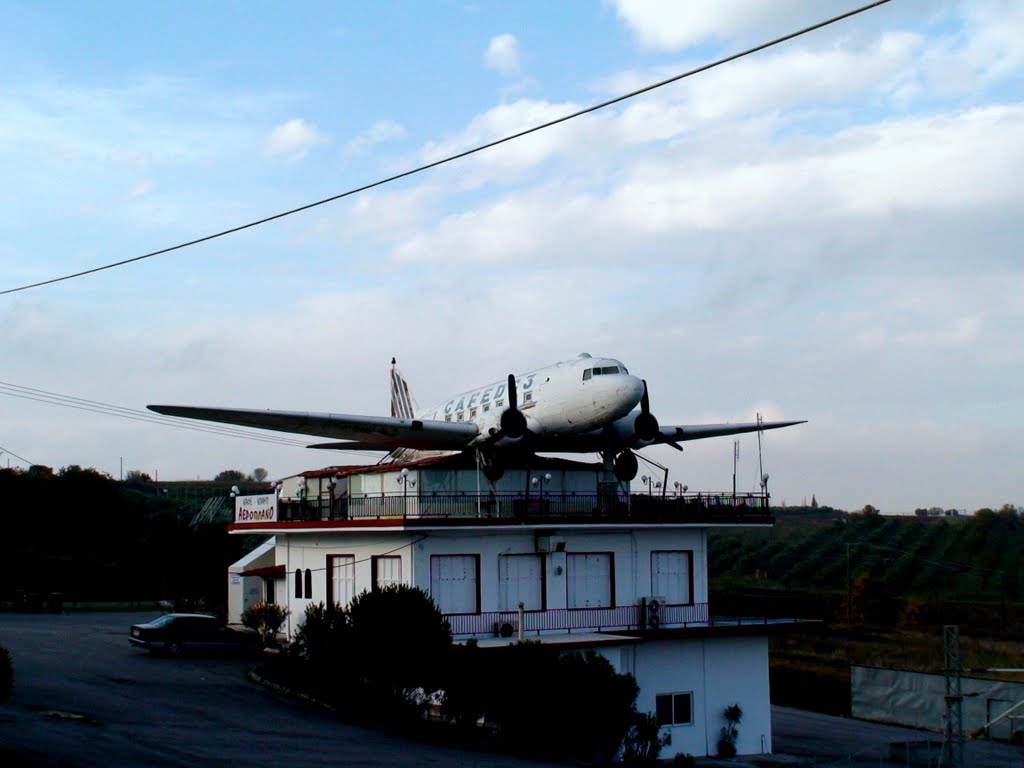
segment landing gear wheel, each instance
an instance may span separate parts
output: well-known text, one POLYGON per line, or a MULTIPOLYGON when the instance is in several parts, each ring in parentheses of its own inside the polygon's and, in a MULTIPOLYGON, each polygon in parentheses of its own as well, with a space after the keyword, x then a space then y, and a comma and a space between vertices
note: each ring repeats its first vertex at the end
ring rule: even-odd
POLYGON ((633 480, 636 476, 638 472, 638 461, 635 455, 632 451, 626 450, 618 454, 614 461, 613 467, 616 478, 621 482, 628 482, 633 480))

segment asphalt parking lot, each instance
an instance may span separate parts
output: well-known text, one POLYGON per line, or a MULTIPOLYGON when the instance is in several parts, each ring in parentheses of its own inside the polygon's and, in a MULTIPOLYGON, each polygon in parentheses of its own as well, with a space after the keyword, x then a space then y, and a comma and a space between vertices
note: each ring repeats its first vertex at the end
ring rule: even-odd
POLYGON ((127 637, 130 624, 155 618, 158 614, 102 614, 34 615, 0 614, 0 644, 10 649, 15 667, 15 696, 0 707, 0 745, 10 753, 21 753, 40 765, 81 766, 330 766, 430 766, 434 768, 484 766, 527 768, 541 763, 414 742, 340 721, 328 712, 250 682, 243 674, 253 661, 225 656, 164 658, 130 647, 127 637))
MULTIPOLYGON (((29 765, 68 766, 329 766, 485 766, 526 768, 543 764, 495 754, 466 751, 413 741, 348 724, 319 708, 252 683, 243 674, 253 661, 227 656, 164 658, 131 647, 126 637, 130 624, 155 618, 158 614, 101 613, 58 615, 0 614, 0 644, 10 649, 15 667, 15 696, 0 707, 0 763, 11 764, 13 754, 26 755, 29 765)), ((890 742, 934 738, 934 734, 776 707, 773 711, 773 739, 776 752, 792 754, 818 766, 899 766, 887 760, 890 742)), ((1024 768, 1024 748, 995 743, 969 742, 966 763, 973 768, 1024 768)))

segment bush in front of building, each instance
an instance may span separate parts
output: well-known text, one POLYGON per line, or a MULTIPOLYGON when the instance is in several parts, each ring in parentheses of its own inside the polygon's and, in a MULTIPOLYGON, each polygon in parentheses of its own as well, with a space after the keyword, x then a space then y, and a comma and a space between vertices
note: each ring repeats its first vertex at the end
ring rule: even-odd
POLYGON ((567 759, 604 763, 616 756, 632 723, 638 687, 631 674, 617 674, 608 660, 593 651, 564 653, 553 647, 535 642, 526 642, 499 649, 481 649, 471 644, 464 647, 454 647, 442 710, 444 715, 466 726, 481 718, 494 729, 499 746, 510 751, 549 755, 567 759))
POLYGON ((265 647, 276 646, 277 636, 289 613, 288 608, 273 603, 259 602, 242 611, 241 621, 244 626, 258 632, 265 647))
POLYGON ((0 645, 0 701, 5 701, 10 698, 13 687, 13 667, 11 658, 7 649, 0 645))
POLYGON ((360 660, 356 669, 364 700, 374 709, 388 716, 421 714, 432 696, 443 687, 445 670, 452 645, 451 633, 447 622, 429 595, 422 590, 401 583, 362 593, 353 599, 348 609, 347 657, 360 660))
POLYGON ((664 746, 670 743, 671 739, 669 732, 662 734, 655 715, 651 713, 641 713, 637 712, 623 742, 622 762, 628 765, 652 765, 656 763, 664 746))

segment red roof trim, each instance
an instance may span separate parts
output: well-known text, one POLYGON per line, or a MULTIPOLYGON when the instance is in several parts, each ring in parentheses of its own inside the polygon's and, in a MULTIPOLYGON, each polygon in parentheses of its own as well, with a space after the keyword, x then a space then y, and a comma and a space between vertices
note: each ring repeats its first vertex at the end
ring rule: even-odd
MULTIPOLYGON (((399 471, 404 468, 414 468, 427 467, 437 464, 449 468, 474 468, 475 463, 472 457, 465 454, 451 454, 439 456, 432 456, 409 461, 367 465, 344 465, 332 466, 302 472, 297 475, 307 478, 326 477, 345 477, 357 474, 369 474, 393 471, 399 471)), ((599 471, 601 467, 600 463, 581 462, 551 457, 533 456, 528 463, 530 469, 570 469, 580 471, 599 471)), ((516 465, 509 468, 525 469, 527 464, 520 466, 516 465)))
POLYGON ((280 564, 278 565, 256 568, 241 572, 240 576, 275 576, 285 574, 285 564, 280 564))

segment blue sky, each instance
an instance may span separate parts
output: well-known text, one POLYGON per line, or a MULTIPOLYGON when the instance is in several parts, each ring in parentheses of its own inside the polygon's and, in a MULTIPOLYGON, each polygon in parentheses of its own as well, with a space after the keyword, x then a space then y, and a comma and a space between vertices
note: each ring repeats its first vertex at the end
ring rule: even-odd
MULTIPOLYGON (((896 1, 879 10, 592 116, 405 181, 196 248, 66 283, 0 298, 0 380, 136 408, 156 402, 380 413, 387 411, 387 362, 395 354, 424 406, 466 388, 585 351, 618 357, 651 382, 654 410, 663 423, 807 417, 808 426, 766 436, 765 457, 777 497, 904 512, 923 505, 968 507, 1024 502, 1021 377, 1024 126, 1024 11, 1018 3, 896 1)), ((122 259, 306 203, 532 125, 851 8, 854 3, 610 0, 604 2, 303 4, 205 3, 8 3, 0 40, 0 251, 0 289, 122 259)), ((0 397, 0 445, 39 463, 139 468, 169 479, 265 465, 274 476, 349 458, 144 425, 0 397)), ((731 484, 730 440, 651 453, 691 488, 731 484)), ((756 441, 746 441, 742 471, 753 485, 756 441)))

